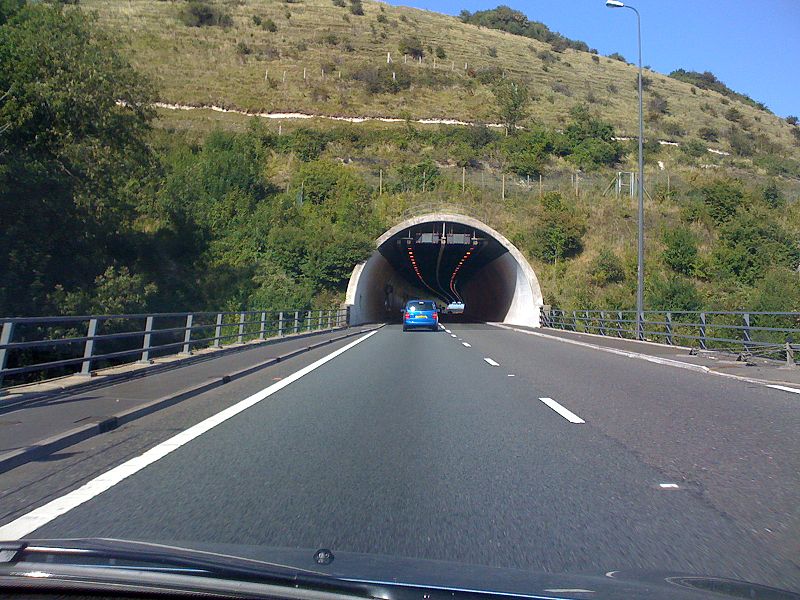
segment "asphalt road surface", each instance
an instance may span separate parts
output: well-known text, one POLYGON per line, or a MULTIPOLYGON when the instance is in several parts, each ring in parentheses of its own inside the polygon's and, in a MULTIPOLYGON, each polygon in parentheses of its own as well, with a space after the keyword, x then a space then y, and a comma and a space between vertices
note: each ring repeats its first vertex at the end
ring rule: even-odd
POLYGON ((555 572, 603 572, 630 568, 668 570, 740 578, 800 591, 800 443, 800 396, 766 387, 627 358, 488 326, 453 324, 451 332, 404 332, 390 325, 342 352, 351 340, 312 353, 302 361, 262 372, 74 448, 62 464, 44 462, 0 476, 0 525, 12 522, 34 506, 41 506, 191 426, 278 382, 284 387, 201 432, 152 462, 30 533, 31 537, 98 536, 168 542, 193 541, 339 550, 436 559, 555 572), (335 350, 342 353, 294 380, 292 373, 335 350))

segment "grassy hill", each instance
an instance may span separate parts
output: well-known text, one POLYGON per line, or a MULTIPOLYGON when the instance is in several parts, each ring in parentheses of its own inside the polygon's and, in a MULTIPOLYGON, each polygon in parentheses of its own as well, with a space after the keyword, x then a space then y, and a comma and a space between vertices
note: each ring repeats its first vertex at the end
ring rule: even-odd
MULTIPOLYGON (((127 37, 132 64, 155 79, 161 101, 193 105, 208 104, 257 112, 301 112, 330 115, 441 118, 490 122, 498 120, 490 83, 505 76, 529 85, 533 98, 529 117, 551 127, 563 126, 573 105, 583 102, 593 106, 623 137, 636 134, 636 68, 622 61, 567 48, 557 53, 550 44, 500 31, 463 23, 458 18, 416 9, 368 1, 361 4, 364 15, 354 15, 349 3, 339 7, 330 0, 300 0, 289 2, 250 0, 210 3, 230 20, 227 26, 188 27, 182 18, 188 3, 181 1, 135 0, 82 0, 81 7, 98 11, 102 25, 127 37), (422 63, 408 55, 404 65, 403 51, 415 37, 421 43, 422 63), (389 53, 394 62, 387 66, 389 53)), ((799 155, 789 125, 778 116, 655 72, 646 72, 647 136, 679 141, 700 137, 702 127, 714 132, 708 146, 734 152, 727 132, 732 128, 747 135, 755 153, 768 149, 769 153, 799 155)))

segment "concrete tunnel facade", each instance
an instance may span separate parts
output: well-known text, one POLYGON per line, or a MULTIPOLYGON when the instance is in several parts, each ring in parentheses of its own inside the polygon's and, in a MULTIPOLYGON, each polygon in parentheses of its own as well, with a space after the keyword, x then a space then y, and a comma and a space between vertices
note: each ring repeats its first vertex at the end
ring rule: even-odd
POLYGON ((345 304, 350 309, 350 324, 396 321, 405 302, 410 299, 435 298, 441 305, 451 301, 464 301, 464 320, 494 322, 539 327, 540 307, 543 303, 541 290, 535 272, 520 251, 500 233, 477 219, 462 214, 444 213, 431 213, 408 219, 392 227, 376 240, 376 249, 367 260, 356 265, 349 280, 345 304))

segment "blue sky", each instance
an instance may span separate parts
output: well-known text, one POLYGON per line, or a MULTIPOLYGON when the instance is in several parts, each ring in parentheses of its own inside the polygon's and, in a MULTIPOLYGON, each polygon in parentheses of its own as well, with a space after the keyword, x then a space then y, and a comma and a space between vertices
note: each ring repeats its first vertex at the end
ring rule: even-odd
MULTIPOLYGON (((630 4, 638 9, 642 18, 643 62, 659 72, 666 73, 678 68, 700 71, 711 71, 731 88, 764 103, 779 116, 800 115, 800 0, 631 0, 630 4)), ((395 3, 456 15, 463 9, 474 11, 493 8, 499 4, 506 4, 570 38, 582 40, 606 55, 618 50, 631 62, 636 62, 635 16, 632 11, 606 8, 603 0, 508 0, 413 0, 395 3)))

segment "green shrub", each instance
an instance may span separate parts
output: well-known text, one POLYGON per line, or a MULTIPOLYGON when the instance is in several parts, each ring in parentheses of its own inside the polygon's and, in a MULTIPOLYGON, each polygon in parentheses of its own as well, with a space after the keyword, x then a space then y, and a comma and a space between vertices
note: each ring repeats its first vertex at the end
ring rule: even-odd
POLYGON ((704 156, 707 154, 706 144, 700 140, 696 139, 691 139, 681 145, 680 150, 686 155, 690 157, 697 158, 704 156))
POLYGON ((604 286, 613 283, 619 283, 625 280, 625 271, 624 266, 620 258, 611 250, 603 248, 597 256, 591 262, 589 268, 589 273, 591 280, 595 285, 604 286))
POLYGON ((418 59, 424 56, 424 49, 421 40, 415 36, 406 36, 400 41, 399 48, 401 54, 409 55, 416 59, 418 59))
POLYGON ((719 134, 717 130, 712 127, 705 126, 698 129, 698 134, 700 138, 708 142, 719 142, 719 134))
MULTIPOLYGON (((776 312, 800 312, 800 273, 790 269, 777 267, 768 269, 756 286, 749 307, 753 311, 776 312)), ((780 322, 774 325, 780 327, 780 322)))
POLYGON ((731 106, 724 114, 724 116, 727 120, 738 123, 742 121, 742 113, 736 108, 731 106))
POLYGON ((413 165, 403 165, 398 168, 397 173, 397 182, 393 185, 394 192, 407 192, 411 191, 418 192, 434 190, 442 181, 441 173, 438 167, 430 160, 426 160, 413 165))
POLYGON ((437 45, 435 49, 435 54, 437 58, 442 59, 446 59, 447 55, 444 49, 441 45, 437 45))
POLYGON ((561 196, 556 191, 544 195, 541 203, 543 208, 541 216, 531 233, 531 244, 530 251, 536 257, 548 262, 553 262, 576 255, 583 250, 582 238, 586 230, 585 220, 575 211, 566 207, 561 196))
POLYGON ((360 0, 350 0, 350 13, 357 16, 361 16, 364 15, 364 11, 363 6, 360 0))
POLYGON ((384 66, 366 66, 355 71, 352 76, 355 80, 364 83, 367 91, 371 94, 396 93, 402 90, 407 89, 411 86, 411 77, 407 70, 400 65, 396 65, 393 72, 392 68, 384 66), (394 71, 395 77, 391 77, 394 71))
POLYGON ((624 56, 617 52, 614 52, 607 57, 624 63, 628 63, 624 56))
POLYGON ((195 27, 213 26, 228 27, 232 25, 233 21, 231 15, 223 10, 206 2, 198 0, 191 0, 185 8, 180 12, 180 18, 185 25, 195 27))
POLYGON ((262 26, 264 30, 274 33, 278 30, 276 23, 270 18, 268 18, 263 21, 262 26))
POLYGON ((766 170, 768 174, 775 176, 779 176, 795 178, 800 178, 800 161, 791 158, 772 155, 758 156, 753 160, 754 164, 766 170))
POLYGON ((646 289, 646 300, 648 308, 654 310, 689 311, 697 311, 703 307, 703 302, 695 286, 691 281, 677 275, 672 275, 665 277, 658 275, 653 275, 648 279, 646 289))
POLYGON ((712 219, 718 224, 728 221, 744 203, 744 192, 740 181, 724 180, 719 180, 699 187, 699 191, 712 219))
POLYGON ((251 54, 252 50, 247 43, 242 40, 242 41, 237 42, 235 49, 237 54, 241 56, 245 56, 251 54))
POLYGON ((381 11, 376 18, 377 22, 380 23, 384 24, 388 23, 388 19, 385 14, 381 11))
POLYGON ((677 273, 689 276, 694 275, 698 254, 697 241, 689 229, 682 227, 676 227, 664 230, 663 241, 666 247, 662 255, 663 260, 668 267, 677 273))
POLYGON ((752 136, 745 132, 735 128, 731 128, 728 133, 727 137, 732 149, 737 155, 747 157, 752 156, 755 152, 755 144, 752 136))
POLYGON ((491 46, 487 48, 487 53, 489 57, 496 58, 497 56, 497 48, 493 46, 491 46))
POLYGON ((346 4, 345 0, 332 0, 334 5, 335 6, 343 8, 347 5, 346 4))
POLYGON ((785 200, 781 191, 781 190, 775 182, 771 182, 765 186, 762 191, 762 198, 767 206, 774 209, 783 206, 785 200))
POLYGON ((608 142, 601 139, 590 138, 580 142, 573 148, 568 160, 582 169, 587 170, 592 170, 600 168, 602 166, 610 166, 618 162, 620 155, 619 145, 614 142, 608 142))

